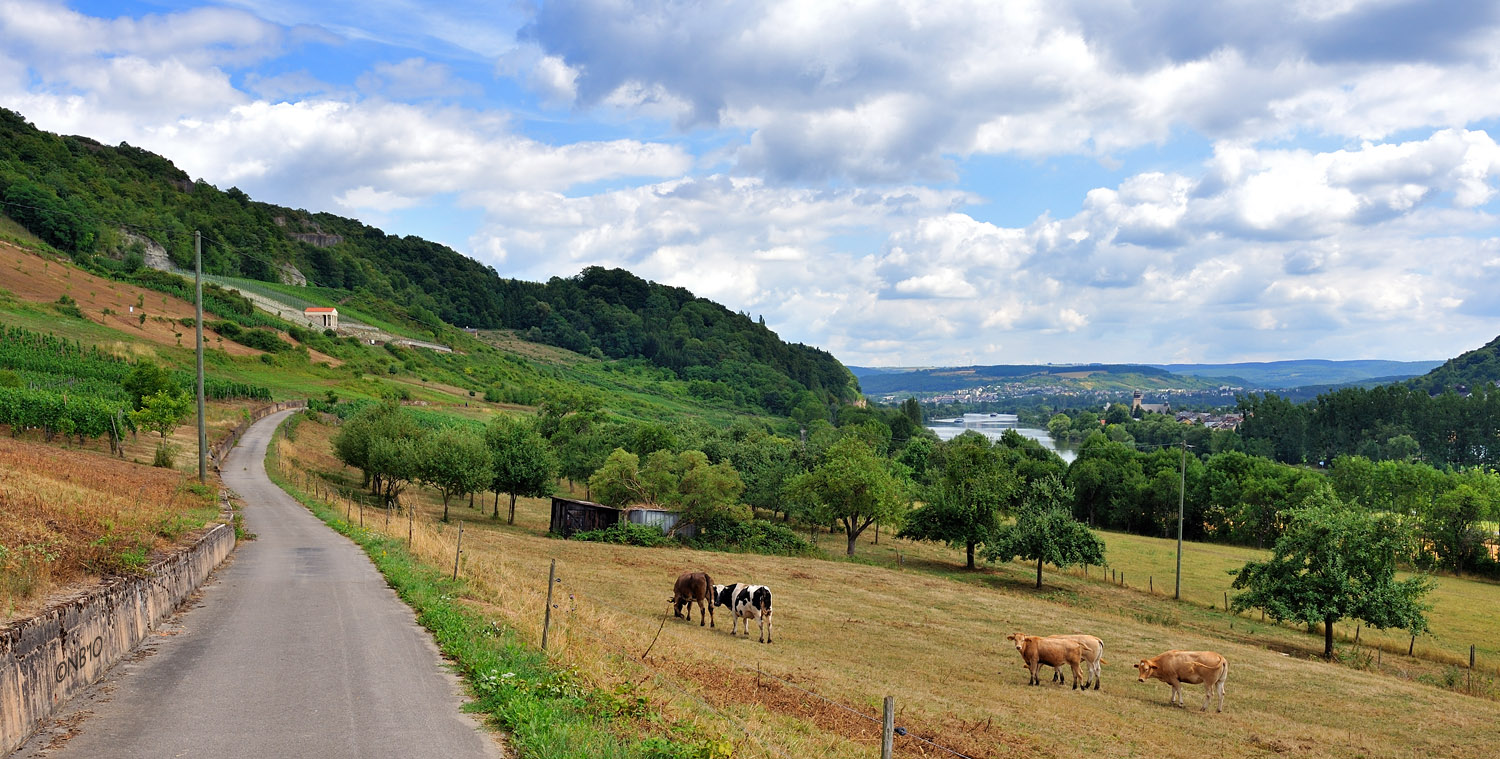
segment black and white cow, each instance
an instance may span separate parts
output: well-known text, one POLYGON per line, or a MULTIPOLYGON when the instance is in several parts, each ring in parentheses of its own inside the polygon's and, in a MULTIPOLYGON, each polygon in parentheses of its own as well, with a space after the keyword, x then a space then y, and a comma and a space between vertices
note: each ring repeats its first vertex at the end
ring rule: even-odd
POLYGON ((714 606, 724 606, 729 608, 732 613, 732 624, 731 635, 736 634, 740 618, 744 620, 744 634, 748 637, 748 621, 755 618, 759 624, 761 643, 772 643, 772 598, 770 589, 765 586, 737 583, 730 585, 714 585, 714 606))

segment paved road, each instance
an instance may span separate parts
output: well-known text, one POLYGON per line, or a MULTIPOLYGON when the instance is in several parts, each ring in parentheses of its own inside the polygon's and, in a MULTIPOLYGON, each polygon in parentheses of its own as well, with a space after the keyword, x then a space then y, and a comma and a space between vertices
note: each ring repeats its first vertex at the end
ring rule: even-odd
POLYGON ((81 716, 76 735, 55 749, 42 748, 54 735, 43 734, 16 753, 15 757, 154 759, 162 757, 329 757, 440 757, 454 759, 502 756, 496 741, 460 711, 461 695, 457 680, 442 668, 437 648, 361 551, 328 528, 269 481, 261 463, 271 434, 288 411, 257 422, 229 457, 222 479, 244 498, 246 525, 259 539, 242 544, 202 591, 200 602, 150 639, 141 652, 119 665, 100 683, 65 709, 81 716))

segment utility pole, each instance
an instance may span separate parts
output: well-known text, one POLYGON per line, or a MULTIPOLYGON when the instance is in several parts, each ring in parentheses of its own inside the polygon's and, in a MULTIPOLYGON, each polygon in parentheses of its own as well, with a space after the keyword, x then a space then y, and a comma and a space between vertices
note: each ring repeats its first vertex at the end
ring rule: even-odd
POLYGON ((207 446, 205 406, 204 373, 202 273, 201 250, 201 231, 194 231, 195 250, 196 329, 196 389, 198 436, 198 476, 201 483, 206 483, 207 469, 207 446))
POLYGON ((1188 447, 1185 438, 1182 442, 1182 449, 1179 500, 1179 520, 1177 542, 1176 573, 1175 581, 1174 598, 1180 600, 1183 527, 1184 521, 1185 483, 1185 473, 1186 455, 1188 447))

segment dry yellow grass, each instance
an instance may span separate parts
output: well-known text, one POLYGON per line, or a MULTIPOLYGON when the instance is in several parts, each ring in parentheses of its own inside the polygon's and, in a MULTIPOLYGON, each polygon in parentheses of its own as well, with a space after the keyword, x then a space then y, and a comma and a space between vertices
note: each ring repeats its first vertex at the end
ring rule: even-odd
POLYGON ((7 619, 35 608, 49 590, 107 572, 142 568, 152 554, 203 525, 217 513, 212 499, 186 490, 187 479, 183 473, 134 464, 95 452, 69 449, 0 437, 0 576, 0 603, 7 619))
MULTIPOLYGON (((548 563, 556 558, 560 580, 550 641, 554 657, 601 686, 650 676, 631 661, 648 647, 663 617, 673 578, 684 570, 707 570, 717 582, 750 581, 771 585, 776 594, 776 643, 729 637, 724 616, 716 630, 668 618, 648 663, 748 726, 753 735, 790 756, 872 756, 876 744, 873 724, 764 678, 758 687, 754 666, 874 716, 884 694, 896 696, 901 726, 975 757, 1150 756, 1170 757, 1294 755, 1304 757, 1478 757, 1491 755, 1486 736, 1498 714, 1494 703, 1400 678, 1281 654, 1247 633, 1195 623, 1191 609, 1133 591, 1055 574, 1042 593, 1026 588, 1024 567, 951 578, 927 570, 919 557, 904 570, 861 563, 579 543, 545 537, 547 502, 523 498, 515 527, 500 526, 460 505, 454 518, 467 518, 461 572, 473 581, 471 603, 534 640, 539 640, 548 563), (1102 692, 1084 694, 1049 686, 1029 687, 1018 657, 1003 636, 1017 630, 1035 633, 1090 632, 1107 641, 1102 692), (1232 661, 1225 714, 1167 707, 1166 686, 1135 684, 1131 662, 1173 648, 1217 650, 1232 661)), ((418 510, 415 550, 434 565, 451 567, 457 527, 435 523, 440 508, 428 494, 414 494, 418 510)), ((282 448, 284 457, 346 486, 359 484, 326 455, 330 430, 305 423, 296 443, 282 448)), ((910 739, 900 739, 898 755, 935 755, 910 739)), ((1196 704, 1202 688, 1188 688, 1188 704, 1196 704)), ((735 755, 756 756, 760 752, 747 745, 735 755)), ((405 536, 405 525, 398 520, 392 532, 405 536)), ((367 524, 381 521, 367 510, 367 524)))

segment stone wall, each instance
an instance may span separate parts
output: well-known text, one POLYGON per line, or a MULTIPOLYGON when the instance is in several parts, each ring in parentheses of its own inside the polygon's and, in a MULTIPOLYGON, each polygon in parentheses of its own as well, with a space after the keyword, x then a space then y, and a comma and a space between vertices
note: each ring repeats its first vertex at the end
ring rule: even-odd
POLYGON ((186 599, 235 547, 235 534, 230 524, 215 525, 191 547, 153 565, 145 576, 119 578, 54 604, 34 617, 14 622, 0 630, 0 727, 0 757, 16 749, 64 702, 99 679, 186 599))

